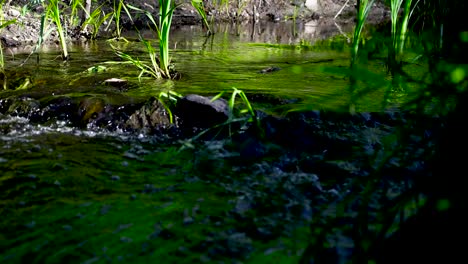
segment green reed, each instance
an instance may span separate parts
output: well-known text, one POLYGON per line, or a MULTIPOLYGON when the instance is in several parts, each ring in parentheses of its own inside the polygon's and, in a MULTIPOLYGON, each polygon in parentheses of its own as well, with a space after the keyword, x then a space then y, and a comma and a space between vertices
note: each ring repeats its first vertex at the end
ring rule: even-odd
POLYGON ((411 16, 412 10, 411 12, 412 0, 391 0, 391 28, 392 44, 389 53, 389 57, 390 67, 395 67, 399 60, 403 52, 404 47, 406 38, 409 20, 411 16), (401 14, 400 12, 403 5, 403 11, 401 14))
MULTIPOLYGON (((170 63, 169 50, 169 35, 174 11, 180 4, 177 5, 173 4, 171 0, 159 0, 160 5, 159 16, 159 23, 156 22, 153 16, 150 12, 132 6, 128 8, 141 12, 145 14, 151 22, 150 28, 156 32, 159 42, 159 61, 156 57, 156 52, 149 41, 144 40, 140 35, 140 37, 148 52, 151 62, 151 67, 137 60, 130 59, 128 53, 124 58, 129 60, 142 70, 140 77, 143 73, 147 73, 156 78, 164 78, 171 79, 171 76, 169 68, 170 63)), ((122 54, 118 55, 122 57, 122 54)))
POLYGON ((89 25, 92 26, 92 39, 96 39, 100 28, 112 15, 112 13, 105 14, 102 10, 102 5, 98 7, 90 14, 89 14, 87 19, 83 22, 82 29, 89 25))
POLYGON ((160 92, 158 98, 158 99, 164 107, 169 115, 170 123, 173 124, 174 122, 173 114, 171 108, 166 101, 169 101, 170 104, 173 105, 177 103, 177 101, 183 97, 182 95, 173 91, 169 91, 165 92, 160 92))
MULTIPOLYGON (((144 13, 148 18, 151 23, 149 26, 156 34, 159 42, 159 58, 156 57, 156 51, 153 47, 150 42, 146 40, 140 35, 140 39, 145 46, 151 61, 151 66, 137 59, 133 59, 130 55, 114 49, 117 55, 124 59, 129 61, 141 70, 140 77, 144 74, 148 74, 155 78, 163 78, 170 79, 174 77, 171 75, 170 64, 169 46, 170 32, 174 10, 182 4, 176 4, 170 0, 159 0, 159 19, 158 23, 150 12, 133 6, 127 5, 129 9, 144 13)), ((211 33, 204 9, 204 5, 197 0, 191 2, 196 5, 195 7, 201 16, 205 24, 208 28, 208 32, 211 33)))
POLYGON ((68 5, 70 9, 70 13, 68 17, 69 25, 70 26, 78 26, 79 22, 79 16, 78 14, 80 9, 84 9, 83 5, 83 1, 85 0, 70 0, 68 5))
POLYGON ((112 48, 116 54, 116 55, 132 64, 136 67, 140 69, 140 74, 138 75, 138 79, 141 80, 141 77, 145 74, 149 75, 154 78, 158 79, 162 77, 161 74, 162 72, 158 65, 157 56, 156 58, 157 52, 153 47, 149 41, 140 38, 144 44, 146 48, 151 61, 151 65, 149 65, 145 62, 141 61, 137 58, 134 58, 130 55, 121 51, 116 47, 111 44, 112 48))
POLYGON ((364 26, 366 20, 368 16, 372 6, 375 1, 376 0, 359 0, 358 3, 358 11, 356 19, 357 19, 355 28, 354 30, 353 39, 352 54, 352 58, 351 65, 353 65, 357 62, 359 46, 361 37, 362 30, 364 26))
POLYGON ((120 35, 122 34, 121 17, 122 9, 125 11, 131 21, 132 17, 128 9, 128 8, 132 7, 130 5, 126 4, 125 4, 123 0, 114 0, 113 4, 113 8, 112 19, 114 19, 115 25, 115 40, 119 40, 128 41, 120 35))
POLYGON ((168 67, 170 62, 169 53, 169 36, 171 24, 172 23, 173 13, 175 9, 178 5, 173 4, 171 0, 159 0, 160 7, 159 18, 159 27, 156 27, 158 35, 159 40, 160 54, 160 66, 162 73, 165 78, 170 78, 169 68, 168 67))
MULTIPOLYGON (((62 51, 62 59, 64 60, 68 60, 69 56, 67 46, 65 35, 65 31, 62 25, 61 20, 61 12, 59 6, 59 1, 57 0, 50 0, 48 6, 47 4, 45 15, 44 15, 46 19, 51 20, 56 25, 56 29, 59 36, 59 40, 62 51)), ((42 25, 45 26, 45 23, 42 25)))
POLYGON ((361 34, 367 18, 371 9, 372 5, 374 4, 375 0, 360 0, 357 2, 358 6, 357 7, 358 11, 356 19, 356 23, 353 35, 353 43, 351 53, 351 63, 350 86, 349 86, 351 97, 350 101, 349 110, 353 114, 355 111, 355 106, 354 101, 357 99, 355 93, 357 80, 355 74, 357 70, 357 65, 359 47, 361 40, 361 34))
POLYGON ((179 150, 179 152, 184 149, 193 147, 192 143, 204 135, 213 130, 222 128, 228 125, 229 129, 229 135, 232 135, 231 126, 232 124, 237 123, 254 122, 255 126, 261 137, 265 136, 264 135, 264 131, 261 127, 260 121, 257 117, 256 113, 246 95, 242 90, 232 87, 231 89, 227 89, 221 92, 215 96, 211 99, 212 102, 224 97, 222 96, 230 91, 232 91, 231 95, 228 101, 229 113, 228 120, 220 124, 218 124, 202 131, 195 136, 190 139, 185 141, 183 146, 179 150), (235 107, 240 105, 236 101, 237 96, 241 98, 241 102, 244 106, 244 108, 239 109, 235 107), (249 115, 246 117, 241 115, 247 114, 249 115))
POLYGON ((244 105, 244 108, 238 109, 238 113, 242 115, 247 114, 251 116, 246 120, 249 122, 254 122, 258 129, 260 128, 260 124, 255 111, 252 106, 245 93, 241 90, 234 87, 230 88, 232 89, 227 89, 221 92, 212 98, 211 101, 215 101, 222 97, 224 94, 230 90, 232 90, 232 93, 230 97, 228 102, 229 112, 229 117, 225 124, 229 124, 243 120, 238 118, 235 113, 236 102, 236 98, 239 97, 244 105))
POLYGON ((192 6, 196 9, 198 13, 201 17, 205 27, 206 27, 208 35, 212 34, 214 32, 212 32, 210 24, 209 24, 205 10, 205 8, 202 0, 191 0, 191 2, 192 6))
POLYGON ((403 77, 401 68, 402 66, 402 57, 406 38, 409 20, 412 12, 411 9, 412 4, 412 0, 391 0, 390 6, 391 8, 391 45, 389 46, 388 59, 388 70, 392 76, 392 87, 391 91, 400 93, 406 91, 402 86, 402 82, 401 78, 403 77), (403 10, 401 12, 402 6, 403 10))
MULTIPOLYGON (((7 89, 7 82, 5 74, 5 66, 3 50, 2 42, 0 40, 0 74, 2 75, 3 81, 3 89, 7 89)), ((0 31, 9 25, 16 23, 16 19, 6 20, 5 20, 3 12, 3 6, 5 2, 5 0, 0 0, 0 31)))

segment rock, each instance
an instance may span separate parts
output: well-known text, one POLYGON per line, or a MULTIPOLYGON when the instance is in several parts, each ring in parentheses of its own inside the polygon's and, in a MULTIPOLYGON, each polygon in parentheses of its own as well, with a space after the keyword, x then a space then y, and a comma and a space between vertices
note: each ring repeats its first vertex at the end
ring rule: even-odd
POLYGON ((23 98, 19 98, 13 101, 9 107, 8 111, 7 109, 7 114, 24 117, 31 118, 29 117, 33 116, 37 115, 40 110, 40 103, 36 100, 35 100, 31 98, 25 97, 23 98))
POLYGON ((152 98, 138 110, 132 114, 126 122, 124 126, 128 129, 139 130, 146 130, 146 132, 150 132, 161 128, 165 128, 171 126, 170 118, 168 112, 164 106, 157 98, 152 98))
POLYGON ((195 128, 207 129, 220 124, 228 120, 229 113, 227 101, 222 98, 212 102, 210 98, 193 94, 191 94, 184 97, 177 102, 176 114, 181 120, 181 128, 192 130, 195 128))
POLYGON ((79 105, 78 114, 83 123, 88 123, 92 118, 96 118, 98 114, 104 110, 105 104, 104 100, 100 98, 92 97, 87 97, 89 98, 84 98, 80 103, 79 105))
POLYGON ((73 124, 77 124, 78 117, 77 112, 78 114, 78 106, 70 97, 62 96, 58 96, 51 99, 41 100, 41 103, 46 105, 41 109, 40 120, 33 120, 36 121, 41 121, 45 122, 54 120, 67 121, 71 122, 73 124))
POLYGON ((126 88, 127 88, 128 84, 129 83, 125 80, 116 78, 109 78, 111 79, 107 79, 102 83, 104 84, 118 88, 122 90, 126 88))

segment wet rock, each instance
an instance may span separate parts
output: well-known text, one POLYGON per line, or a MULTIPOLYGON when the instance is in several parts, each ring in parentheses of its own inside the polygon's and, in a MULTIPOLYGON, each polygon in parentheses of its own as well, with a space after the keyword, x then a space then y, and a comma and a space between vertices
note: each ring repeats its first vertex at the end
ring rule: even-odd
POLYGON ((161 128, 165 128, 171 126, 170 117, 168 112, 164 106, 157 98, 152 98, 138 110, 132 114, 129 118, 125 123, 125 127, 128 129, 137 130, 142 130, 146 132, 150 132, 161 128))
POLYGON ((81 100, 78 110, 78 114, 82 122, 86 124, 87 123, 93 118, 96 118, 98 114, 104 110, 105 104, 104 100, 100 98, 93 97, 89 97, 81 100))
POLYGON ((42 120, 36 120, 44 122, 55 120, 68 121, 73 124, 77 124, 78 118, 78 106, 71 98, 63 96, 59 97, 55 97, 51 99, 47 99, 40 102, 45 105, 41 110, 40 119, 42 120))
POLYGON ((11 98, 2 98, 4 99, 0 99, 0 113, 5 114, 7 112, 14 100, 11 98))
POLYGON ((6 113, 15 116, 19 116, 28 118, 33 117, 39 115, 40 109, 40 102, 31 98, 26 97, 22 98, 19 98, 13 101, 12 103, 9 107, 6 113))
POLYGON ((188 130, 192 130, 195 128, 207 129, 220 124, 228 120, 229 111, 227 101, 222 98, 212 102, 210 98, 193 94, 191 94, 184 97, 178 101, 176 109, 176 114, 181 120, 181 128, 188 130))
POLYGON ((81 126, 104 128, 109 130, 122 129, 126 127, 125 123, 129 118, 130 113, 138 106, 132 98, 113 95, 106 95, 108 96, 96 97, 88 97, 81 99, 78 109, 78 115, 79 125, 81 126))

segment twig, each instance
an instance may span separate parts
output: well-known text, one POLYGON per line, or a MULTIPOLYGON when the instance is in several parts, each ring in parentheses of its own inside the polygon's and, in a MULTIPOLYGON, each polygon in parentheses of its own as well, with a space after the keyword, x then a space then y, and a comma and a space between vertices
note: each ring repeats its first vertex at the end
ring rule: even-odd
POLYGON ((340 15, 343 10, 347 5, 349 1, 350 0, 347 0, 341 8, 337 13, 334 18, 335 19, 340 15))

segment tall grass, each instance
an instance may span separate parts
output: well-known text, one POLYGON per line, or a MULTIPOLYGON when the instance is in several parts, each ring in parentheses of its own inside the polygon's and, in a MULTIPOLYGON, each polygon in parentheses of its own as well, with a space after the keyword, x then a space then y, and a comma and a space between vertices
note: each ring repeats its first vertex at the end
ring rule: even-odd
MULTIPOLYGON (((466 23, 460 23, 460 19, 466 11, 466 1, 451 0, 443 2, 459 8, 449 10, 435 9, 431 15, 444 18, 434 23, 450 25, 450 34, 441 35, 443 41, 449 41, 446 54, 431 42, 438 42, 439 28, 432 31, 429 40, 423 39, 421 44, 427 51, 422 54, 423 60, 429 62, 429 74, 419 79, 412 79, 402 66, 401 62, 409 27, 412 23, 412 9, 419 2, 408 1, 393 1, 391 5, 392 13, 391 38, 388 46, 389 58, 397 62, 389 66, 397 69, 399 74, 406 78, 402 80, 421 84, 422 92, 417 98, 405 105, 411 107, 411 115, 390 135, 382 143, 382 148, 368 161, 373 168, 367 177, 360 179, 356 178, 350 193, 339 198, 337 204, 332 206, 336 211, 332 217, 323 219, 320 210, 329 210, 329 204, 316 212, 317 219, 310 224, 311 234, 310 242, 303 255, 300 263, 325 263, 333 262, 346 263, 418 263, 431 262, 452 263, 453 256, 464 257, 464 243, 447 243, 447 241, 455 241, 467 227, 462 216, 467 210, 465 185, 466 179, 460 172, 465 170, 465 158, 455 149, 466 149, 468 142, 460 122, 466 119, 468 95, 468 69, 466 65, 468 39, 462 43, 459 33, 467 30, 466 23), (388 199, 379 206, 376 213, 371 213, 376 198, 371 198, 389 183, 403 183, 399 195, 388 199), (340 243, 340 236, 346 232, 341 230, 346 224, 353 246, 352 253, 342 257, 335 246, 340 243), (408 153, 420 147, 423 154, 417 158, 422 165, 420 169, 407 173, 413 164, 409 157, 416 157, 408 153), (346 215, 346 208, 357 207, 355 216, 346 215), (387 168, 394 167, 391 160, 399 160, 397 167, 405 172, 387 168), (422 137, 416 145, 413 136, 422 137), (362 188, 362 192, 354 192, 354 187, 362 188), (437 120, 427 117, 438 116, 437 120), (435 66, 431 68, 431 59, 435 66), (453 112, 447 114, 447 108, 453 112), (329 239, 338 233, 333 240, 329 239), (436 143, 434 148, 429 146, 436 143)), ((353 53, 352 59, 356 64, 357 48, 353 53)), ((360 78, 368 78, 361 74, 360 78)))

